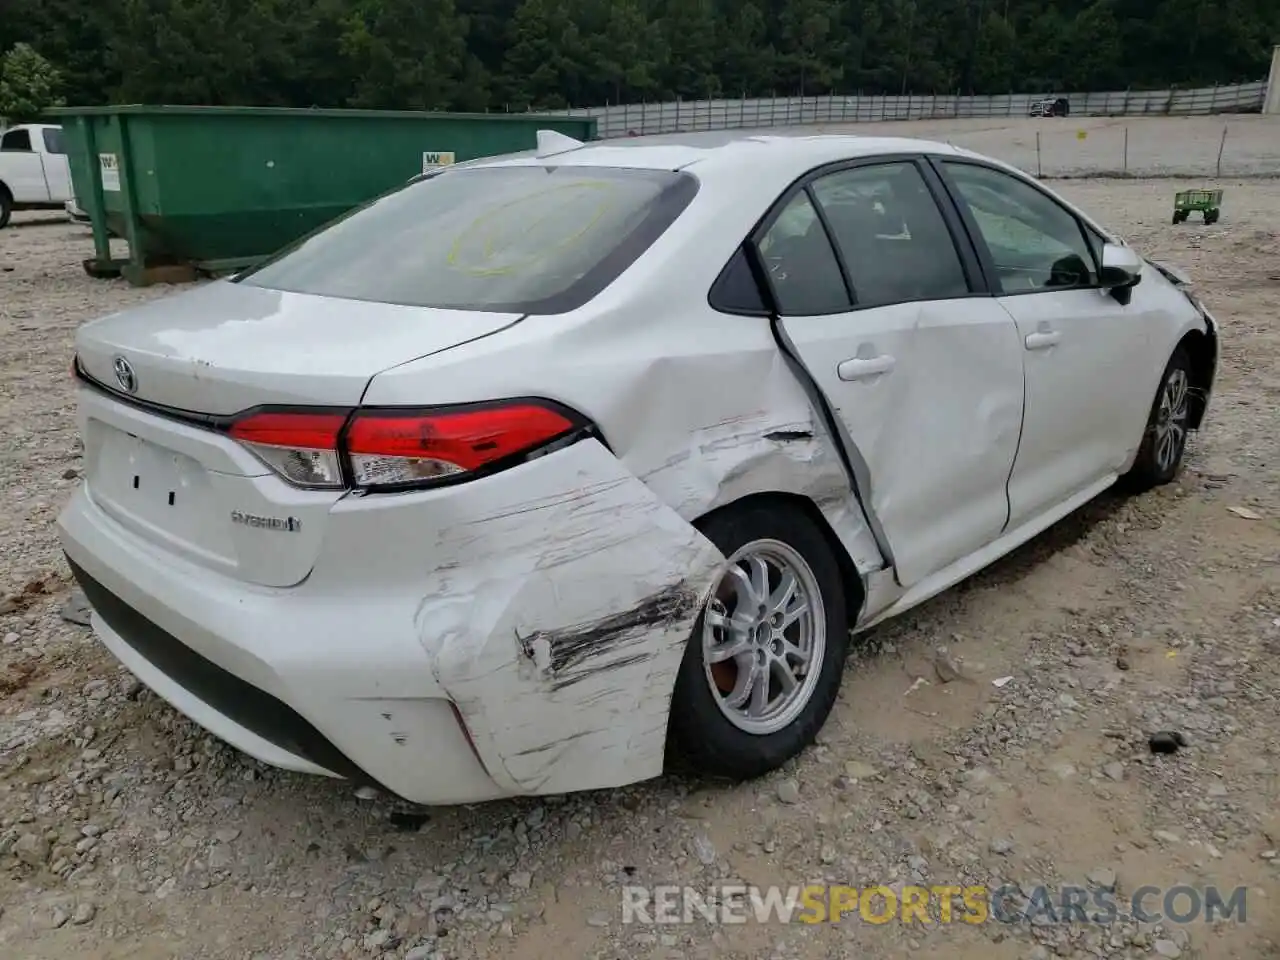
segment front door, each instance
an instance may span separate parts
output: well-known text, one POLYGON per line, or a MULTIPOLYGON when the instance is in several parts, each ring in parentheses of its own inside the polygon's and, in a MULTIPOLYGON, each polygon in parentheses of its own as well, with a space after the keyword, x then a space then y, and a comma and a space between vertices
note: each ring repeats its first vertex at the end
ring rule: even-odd
POLYGON ((1098 285, 1098 261, 1102 241, 1062 204, 1030 182, 982 164, 947 161, 940 164, 978 235, 1001 304, 1016 321, 1025 366, 1026 404, 1022 437, 1009 485, 1011 529, 1120 471, 1139 440, 1140 430, 1124 412, 1148 408, 1150 384, 1146 375, 1150 326, 1138 299, 1124 306, 1098 285))

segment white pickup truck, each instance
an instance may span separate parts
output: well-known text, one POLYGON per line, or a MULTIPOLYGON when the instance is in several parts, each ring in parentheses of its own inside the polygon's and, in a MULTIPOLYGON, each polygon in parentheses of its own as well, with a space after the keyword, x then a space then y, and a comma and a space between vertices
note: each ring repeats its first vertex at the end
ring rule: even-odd
POLYGON ((60 126, 41 124, 18 125, 0 132, 0 229, 7 225, 12 210, 35 209, 65 209, 70 212, 75 205, 70 170, 60 126))

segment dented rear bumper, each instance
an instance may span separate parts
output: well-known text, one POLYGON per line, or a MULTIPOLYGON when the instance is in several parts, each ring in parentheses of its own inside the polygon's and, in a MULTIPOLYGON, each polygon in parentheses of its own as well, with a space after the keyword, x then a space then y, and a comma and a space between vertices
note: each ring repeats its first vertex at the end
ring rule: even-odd
POLYGON ((453 487, 392 496, 350 497, 332 507, 317 564, 306 581, 291 589, 254 586, 188 564, 133 536, 93 503, 91 488, 78 491, 59 521, 63 544, 78 574, 97 585, 95 629, 105 644, 151 688, 214 733, 266 762, 302 771, 369 779, 416 803, 448 803, 616 786, 662 772, 668 710, 676 672, 705 594, 723 559, 715 547, 655 496, 598 442, 589 439, 494 477, 453 487), (239 714, 191 672, 132 635, 145 622, 221 674, 261 694, 269 716, 288 716, 293 742, 239 714), (297 730, 314 730, 310 745, 296 742, 297 730))

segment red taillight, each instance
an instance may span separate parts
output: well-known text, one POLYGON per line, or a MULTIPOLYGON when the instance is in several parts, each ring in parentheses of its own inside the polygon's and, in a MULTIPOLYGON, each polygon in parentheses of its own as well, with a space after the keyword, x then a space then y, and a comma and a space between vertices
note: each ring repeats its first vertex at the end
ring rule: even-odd
POLYGON ((230 436, 243 444, 283 478, 298 486, 318 488, 334 488, 343 486, 338 444, 341 431, 348 417, 346 413, 262 412, 249 415, 233 423, 229 430, 230 436))
POLYGON ((336 450, 340 432, 348 417, 347 413, 323 413, 265 412, 251 415, 235 422, 230 429, 230 435, 235 439, 245 443, 287 447, 336 450))
POLYGON ((355 482, 362 486, 402 485, 455 477, 479 471, 507 458, 531 451, 571 432, 578 424, 550 406, 528 402, 515 402, 476 409, 417 413, 383 412, 358 413, 352 422, 345 440, 355 482))
POLYGON ((258 412, 235 421, 228 432, 282 477, 297 486, 329 488, 343 487, 342 460, 347 459, 352 480, 359 487, 403 487, 464 477, 539 448, 569 434, 582 425, 573 416, 550 405, 528 400, 460 409, 355 411, 353 415, 346 412, 258 412))

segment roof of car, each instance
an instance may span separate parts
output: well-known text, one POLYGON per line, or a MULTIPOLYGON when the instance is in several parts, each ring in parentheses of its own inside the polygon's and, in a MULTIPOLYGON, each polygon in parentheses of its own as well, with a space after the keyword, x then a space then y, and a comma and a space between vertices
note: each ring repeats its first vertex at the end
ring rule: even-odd
POLYGON ((466 166, 483 166, 535 164, 601 166, 675 170, 697 165, 700 172, 718 167, 737 166, 744 162, 759 163, 804 169, 843 159, 890 154, 958 154, 966 152, 941 142, 906 138, 849 135, 765 134, 746 131, 718 131, 632 137, 590 142, 580 147, 539 157, 535 151, 470 162, 466 166))

